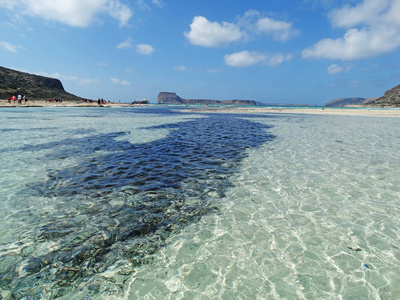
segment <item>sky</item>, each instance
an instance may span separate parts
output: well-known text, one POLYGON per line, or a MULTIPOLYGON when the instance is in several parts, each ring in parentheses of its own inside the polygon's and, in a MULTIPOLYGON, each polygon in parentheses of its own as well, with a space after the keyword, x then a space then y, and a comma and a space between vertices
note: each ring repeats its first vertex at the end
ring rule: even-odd
POLYGON ((146 99, 155 104, 159 92, 174 92, 183 98, 226 100, 237 99, 255 100, 264 103, 323 104, 335 98, 354 97, 381 97, 384 92, 400 83, 400 0, 203 0, 199 1, 181 0, 0 0, 0 65, 4 67, 60 79, 68 92, 84 98, 129 102, 138 99, 146 99))

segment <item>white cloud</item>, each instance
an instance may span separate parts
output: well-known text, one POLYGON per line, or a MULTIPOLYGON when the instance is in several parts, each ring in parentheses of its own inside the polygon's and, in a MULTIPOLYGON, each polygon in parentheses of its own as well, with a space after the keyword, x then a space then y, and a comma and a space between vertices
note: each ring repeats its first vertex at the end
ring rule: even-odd
POLYGON ((137 53, 144 55, 149 55, 153 53, 154 52, 154 48, 150 45, 146 44, 139 44, 136 49, 137 53))
POLYGON ((176 65, 174 69, 177 71, 185 71, 188 69, 183 65, 178 65, 177 67, 176 65))
POLYGON ((266 60, 266 56, 258 52, 240 51, 242 52, 237 52, 232 54, 226 55, 225 55, 224 59, 225 63, 229 66, 236 67, 248 67, 254 65, 258 63, 266 60))
POLYGON ((340 66, 336 64, 333 64, 329 66, 327 70, 329 74, 336 74, 342 72, 343 68, 340 66))
POLYGON ((0 7, 3 7, 7 9, 11 9, 17 4, 15 0, 0 0, 0 7))
POLYGON ((283 42, 288 40, 290 38, 299 35, 299 31, 293 28, 293 24, 289 22, 281 21, 266 17, 262 17, 261 13, 255 10, 248 10, 243 16, 238 18, 236 23, 220 22, 213 22, 208 20, 202 16, 195 16, 190 26, 190 31, 184 33, 185 36, 191 44, 204 47, 215 47, 226 46, 234 42, 247 41, 249 37, 258 36, 261 34, 271 35, 274 39, 274 40, 283 42))
POLYGON ((352 60, 374 56, 389 52, 394 50, 400 46, 400 8, 400 0, 365 0, 353 7, 348 6, 332 11, 330 17, 333 26, 347 28, 347 30, 343 37, 335 39, 327 38, 320 41, 310 47, 303 50, 302 54, 303 58, 322 58, 348 60, 352 60))
POLYGON ((1 48, 9 52, 16 53, 18 47, 9 43, 5 41, 0 41, 0 48, 1 48))
POLYGON ((119 21, 120 28, 127 25, 129 20, 132 16, 132 12, 128 6, 119 2, 120 1, 109 1, 108 9, 110 16, 119 21))
POLYGON ((293 28, 292 24, 287 22, 275 20, 267 17, 260 19, 256 22, 256 27, 257 31, 268 34, 271 34, 275 40, 280 41, 287 41, 290 37, 295 36, 299 34, 299 32, 293 28))
POLYGON ((124 85, 125 86, 130 85, 130 82, 126 81, 127 80, 122 80, 115 78, 111 78, 111 82, 114 84, 124 85))
POLYGON ((28 15, 62 23, 67 25, 79 27, 85 27, 100 19, 100 15, 107 14, 119 21, 119 26, 126 26, 132 15, 132 11, 127 5, 123 4, 118 0, 17 0, 13 1, 5 0, 0 0, 0 6, 15 10, 18 16, 24 16, 28 15))
POLYGON ((133 38, 129 37, 127 39, 116 46, 116 49, 127 49, 132 47, 133 46, 132 43, 132 39, 133 38))
POLYGON ((347 28, 355 26, 364 23, 369 23, 379 16, 383 12, 386 10, 389 3, 393 1, 390 0, 365 0, 354 7, 347 5, 339 9, 334 10, 328 15, 334 27, 338 27, 347 28))
POLYGON ((258 52, 252 51, 254 52, 248 51, 235 52, 237 53, 229 54, 225 55, 224 59, 225 63, 229 66, 236 67, 240 67, 242 68, 251 66, 260 63, 265 66, 275 66, 280 64, 291 59, 293 57, 290 55, 285 55, 281 53, 273 54, 265 54, 258 52))
POLYGON ((208 21, 205 17, 199 16, 195 16, 190 26, 191 30, 189 32, 185 32, 184 34, 191 44, 204 47, 217 47, 227 45, 227 44, 241 40, 246 35, 240 29, 237 25, 230 23, 224 22, 221 24, 217 22, 212 22, 208 21))
POLYGON ((347 71, 351 70, 352 66, 350 65, 343 66, 335 64, 331 64, 327 69, 328 74, 337 74, 343 72, 349 72, 347 71))
POLYGON ((286 61, 288 61, 292 59, 292 55, 286 54, 288 55, 281 54, 283 53, 279 53, 277 54, 276 54, 268 56, 267 57, 264 63, 267 66, 276 66, 286 61))

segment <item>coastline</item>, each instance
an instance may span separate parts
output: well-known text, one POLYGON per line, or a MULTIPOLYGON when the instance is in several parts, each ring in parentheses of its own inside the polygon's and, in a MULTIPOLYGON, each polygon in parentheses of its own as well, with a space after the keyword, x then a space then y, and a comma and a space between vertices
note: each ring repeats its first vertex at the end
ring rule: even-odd
MULTIPOLYGON (((400 117, 400 109, 398 108, 361 107, 275 107, 265 106, 267 107, 243 106, 219 106, 213 107, 207 106, 203 108, 190 109, 190 112, 207 113, 217 113, 258 114, 262 113, 283 114, 305 114, 328 115, 357 116, 393 117, 400 117)), ((133 107, 154 106, 150 104, 112 103, 106 103, 99 106, 96 100, 91 103, 82 101, 73 101, 51 102, 43 100, 29 100, 26 104, 14 102, 9 103, 8 100, 0 99, 0 108, 37 107, 133 107)), ((188 110, 184 109, 180 109, 180 111, 187 112, 188 110)))
POLYGON ((238 107, 220 108, 218 107, 214 109, 207 108, 194 110, 192 110, 196 112, 219 113, 241 113, 258 114, 262 113, 285 114, 305 114, 328 115, 358 116, 365 116, 388 117, 400 117, 400 109, 394 108, 363 107, 336 108, 324 107, 309 107, 311 108, 303 107, 299 108, 295 107, 238 107))
POLYGON ((4 108, 7 107, 11 108, 24 107, 134 107, 147 106, 150 104, 142 104, 120 103, 106 103, 99 106, 96 100, 91 103, 89 102, 79 101, 71 101, 53 102, 42 100, 28 100, 26 104, 24 102, 19 105, 16 100, 14 104, 13 99, 10 104, 8 100, 1 99, 0 102, 0 108, 4 108))

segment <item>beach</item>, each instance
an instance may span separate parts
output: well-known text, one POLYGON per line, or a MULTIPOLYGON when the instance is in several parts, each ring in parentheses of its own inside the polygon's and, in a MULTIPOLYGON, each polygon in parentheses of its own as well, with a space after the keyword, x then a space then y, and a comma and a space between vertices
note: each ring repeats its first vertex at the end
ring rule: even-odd
MULTIPOLYGON (((198 108, 198 106, 186 106, 192 112, 215 113, 253 114, 263 114, 267 113, 278 114, 305 114, 328 115, 361 116, 392 117, 400 117, 400 108, 359 107, 295 107, 255 106, 209 106, 198 108)), ((0 107, 99 107, 97 101, 93 101, 92 103, 83 101, 70 101, 54 102, 42 100, 30 100, 25 103, 20 104, 16 101, 11 103, 7 100, 0 100, 0 107)), ((100 107, 132 107, 151 106, 155 104, 139 104, 107 102, 100 107)), ((186 109, 181 111, 187 111, 186 109)))
MULTIPOLYGON (((7 100, 0 100, 0 107, 100 107, 96 99, 91 102, 87 101, 70 101, 66 100, 62 101, 58 101, 36 100, 29 100, 25 102, 19 103, 16 101, 11 100, 11 103, 7 100)), ((121 103, 113 103, 115 102, 107 103, 101 104, 101 107, 130 107, 141 106, 141 104, 121 103)))
POLYGON ((197 112, 233 113, 242 114, 261 114, 265 113, 282 114, 305 114, 328 115, 360 116, 394 117, 400 117, 400 109, 396 108, 361 107, 249 107, 242 107, 221 107, 198 109, 197 112))

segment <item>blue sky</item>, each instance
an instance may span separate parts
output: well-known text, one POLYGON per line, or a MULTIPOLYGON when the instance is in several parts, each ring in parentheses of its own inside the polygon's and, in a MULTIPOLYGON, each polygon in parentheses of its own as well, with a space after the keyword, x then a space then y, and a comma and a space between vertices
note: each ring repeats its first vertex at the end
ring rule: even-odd
POLYGON ((322 104, 334 98, 349 97, 379 97, 388 89, 400 84, 400 0, 248 0, 244 1, 228 0, 44 0, 0 0, 0 66, 42 75, 59 78, 67 91, 82 97, 125 102, 145 98, 155 103, 159 91, 175 92, 183 98, 223 99, 249 99, 263 102, 309 104, 322 104))

